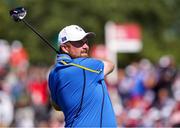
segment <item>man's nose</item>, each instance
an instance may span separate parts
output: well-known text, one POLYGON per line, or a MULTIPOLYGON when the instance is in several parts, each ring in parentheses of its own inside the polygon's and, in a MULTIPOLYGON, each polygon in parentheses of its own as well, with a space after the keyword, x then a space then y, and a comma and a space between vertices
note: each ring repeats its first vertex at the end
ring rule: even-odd
POLYGON ((86 43, 84 43, 83 48, 89 49, 89 45, 86 43))

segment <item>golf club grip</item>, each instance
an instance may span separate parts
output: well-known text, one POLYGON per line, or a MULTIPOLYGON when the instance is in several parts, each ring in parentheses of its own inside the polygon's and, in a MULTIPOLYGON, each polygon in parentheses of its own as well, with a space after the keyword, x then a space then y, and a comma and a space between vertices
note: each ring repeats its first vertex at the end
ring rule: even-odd
POLYGON ((53 47, 46 38, 45 38, 32 27, 26 20, 22 19, 22 20, 24 23, 26 25, 34 32, 48 45, 49 46, 58 54, 59 54, 59 51, 55 50, 57 49, 53 47))

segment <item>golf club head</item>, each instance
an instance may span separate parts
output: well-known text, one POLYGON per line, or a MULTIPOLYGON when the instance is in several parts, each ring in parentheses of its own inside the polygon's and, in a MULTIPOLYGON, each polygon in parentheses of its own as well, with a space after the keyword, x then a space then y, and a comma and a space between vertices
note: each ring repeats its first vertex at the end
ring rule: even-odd
POLYGON ((27 13, 26 9, 23 7, 17 7, 17 8, 10 10, 10 15, 13 19, 15 22, 19 22, 19 21, 23 20, 27 13))

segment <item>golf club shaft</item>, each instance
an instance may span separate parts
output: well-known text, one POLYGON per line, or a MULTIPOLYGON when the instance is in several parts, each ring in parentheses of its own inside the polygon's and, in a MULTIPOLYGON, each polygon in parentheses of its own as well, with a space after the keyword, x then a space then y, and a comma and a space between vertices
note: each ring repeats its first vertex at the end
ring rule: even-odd
POLYGON ((22 19, 22 20, 26 26, 27 26, 41 38, 46 44, 50 47, 58 54, 59 54, 59 51, 55 50, 57 49, 53 47, 46 38, 45 38, 31 26, 25 19, 22 19))

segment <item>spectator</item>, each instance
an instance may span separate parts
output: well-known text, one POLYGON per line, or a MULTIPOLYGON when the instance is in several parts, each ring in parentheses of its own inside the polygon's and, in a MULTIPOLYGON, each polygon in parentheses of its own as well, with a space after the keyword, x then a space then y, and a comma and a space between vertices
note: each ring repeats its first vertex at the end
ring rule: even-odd
POLYGON ((4 81, 0 80, 0 127, 6 127, 10 126, 11 122, 12 124, 14 114, 13 107, 13 105, 10 95, 9 96, 7 92, 3 90, 3 82, 4 81))

